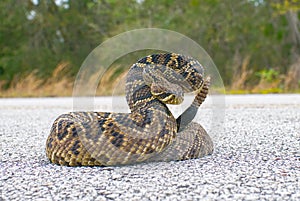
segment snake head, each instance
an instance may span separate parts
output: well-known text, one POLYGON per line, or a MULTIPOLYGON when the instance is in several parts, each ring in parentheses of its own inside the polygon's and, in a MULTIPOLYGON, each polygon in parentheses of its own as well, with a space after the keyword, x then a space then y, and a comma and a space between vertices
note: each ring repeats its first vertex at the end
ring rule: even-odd
POLYGON ((184 95, 183 89, 179 86, 175 84, 169 83, 171 82, 167 82, 163 85, 155 83, 152 83, 150 89, 151 87, 151 91, 152 95, 161 101, 166 104, 180 104, 183 102, 184 98, 183 99, 184 95))
POLYGON ((176 83, 176 81, 180 81, 180 78, 176 77, 178 75, 174 70, 166 68, 166 66, 158 64, 154 64, 156 65, 148 65, 144 67, 143 74, 143 78, 145 82, 150 88, 151 92, 154 97, 158 99, 162 102, 166 104, 181 104, 183 101, 184 94, 184 90, 183 89, 179 83, 176 83))

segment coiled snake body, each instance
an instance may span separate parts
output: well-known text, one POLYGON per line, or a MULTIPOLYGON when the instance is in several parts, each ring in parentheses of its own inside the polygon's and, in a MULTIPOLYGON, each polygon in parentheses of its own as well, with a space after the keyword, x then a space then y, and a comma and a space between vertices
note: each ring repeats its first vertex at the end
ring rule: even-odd
POLYGON ((193 158, 197 158, 213 153, 213 143, 209 136, 200 124, 191 122, 196 114, 199 106, 205 99, 208 92, 209 82, 209 78, 204 81, 203 76, 203 68, 197 61, 190 57, 172 53, 164 53, 162 54, 154 54, 141 59, 131 67, 128 73, 126 83, 126 97, 131 113, 85 112, 73 112, 61 115, 55 120, 52 126, 50 134, 46 142, 46 154, 51 162, 62 165, 75 166, 92 166, 96 165, 103 166, 132 164, 140 162, 159 161, 182 160, 193 158), (183 99, 183 93, 196 91, 197 93, 193 102, 176 120, 166 105, 167 104, 180 104, 183 99))

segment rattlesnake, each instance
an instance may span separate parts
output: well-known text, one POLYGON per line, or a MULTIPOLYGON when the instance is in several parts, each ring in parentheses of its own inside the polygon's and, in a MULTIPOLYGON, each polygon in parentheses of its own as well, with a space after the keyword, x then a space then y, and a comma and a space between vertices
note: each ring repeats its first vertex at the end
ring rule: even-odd
POLYGON ((75 166, 92 166, 97 165, 101 166, 122 165, 132 164, 142 162, 159 161, 182 160, 193 158, 197 158, 213 153, 213 145, 212 140, 201 125, 192 121, 197 112, 198 108, 206 98, 210 81, 209 77, 204 81, 204 70, 198 61, 190 57, 173 53, 162 53, 148 56, 141 59, 131 67, 128 73, 126 83, 126 97, 131 113, 87 112, 71 112, 67 114, 60 115, 53 123, 50 134, 46 142, 46 154, 51 162, 62 165, 75 166), (197 93, 193 102, 176 120, 166 105, 167 104, 180 104, 183 100, 183 93, 196 91, 197 93))

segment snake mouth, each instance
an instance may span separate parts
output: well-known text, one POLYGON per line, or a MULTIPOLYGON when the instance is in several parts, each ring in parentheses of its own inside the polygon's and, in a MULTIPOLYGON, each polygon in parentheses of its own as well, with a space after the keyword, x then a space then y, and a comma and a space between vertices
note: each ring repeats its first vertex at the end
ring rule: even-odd
POLYGON ((177 95, 172 93, 170 94, 165 93, 161 92, 162 93, 152 93, 153 96, 158 99, 162 102, 166 104, 172 104, 177 105, 182 103, 184 99, 183 96, 184 95, 177 95))
POLYGON ((184 99, 182 98, 184 97, 180 96, 176 97, 175 94, 172 94, 168 96, 163 99, 161 99, 161 101, 167 104, 173 104, 177 105, 182 103, 184 99))
POLYGON ((183 89, 179 86, 175 84, 173 84, 169 82, 164 82, 165 85, 154 83, 152 83, 151 88, 151 92, 153 96, 162 102, 166 104, 180 104, 182 103, 184 98, 183 99, 184 94, 183 89))

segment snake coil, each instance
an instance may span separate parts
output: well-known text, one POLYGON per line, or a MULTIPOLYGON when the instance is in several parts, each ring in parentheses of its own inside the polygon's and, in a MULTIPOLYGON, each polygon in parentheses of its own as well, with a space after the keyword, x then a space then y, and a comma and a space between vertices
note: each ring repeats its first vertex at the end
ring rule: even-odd
POLYGON ((46 154, 50 161, 55 164, 71 166, 100 166, 123 165, 132 164, 142 162, 179 160, 183 160, 202 157, 213 153, 213 145, 212 140, 201 125, 192 121, 196 114, 200 106, 207 96, 210 82, 210 78, 204 79, 204 70, 198 61, 190 57, 173 53, 163 53, 150 55, 141 59, 131 67, 128 73, 126 83, 126 97, 131 113, 87 112, 72 112, 60 115, 53 123, 50 133, 46 142, 46 154), (196 91, 196 96, 191 104, 176 120, 166 105, 167 104, 180 104, 183 100, 183 93, 196 91))

